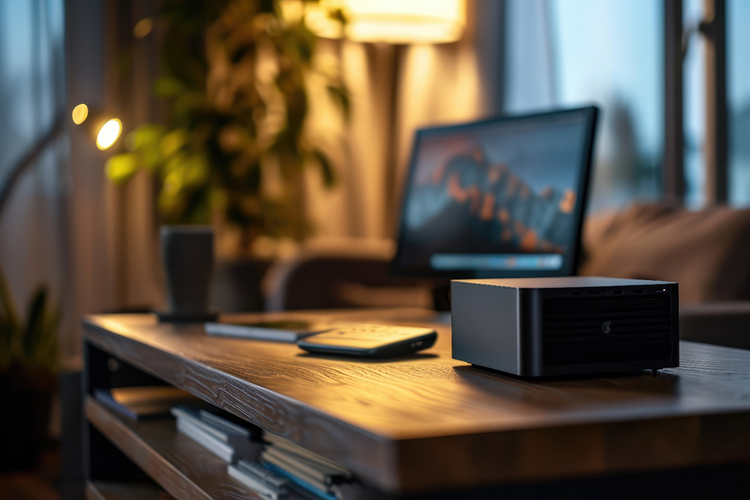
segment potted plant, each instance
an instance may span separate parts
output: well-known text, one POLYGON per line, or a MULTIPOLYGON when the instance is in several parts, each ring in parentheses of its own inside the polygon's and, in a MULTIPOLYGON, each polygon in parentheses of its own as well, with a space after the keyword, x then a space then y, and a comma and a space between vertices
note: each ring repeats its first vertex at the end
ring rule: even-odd
POLYGON ((59 310, 51 304, 46 289, 42 287, 33 295, 24 317, 19 314, 10 293, 4 274, 0 270, 0 441, 2 448, 0 455, 0 471, 30 468, 35 464, 45 440, 50 417, 51 403, 56 386, 56 373, 58 366, 58 346, 56 333, 60 318, 59 310))
POLYGON ((284 16, 279 2, 264 0, 224 0, 209 2, 166 0, 158 20, 162 33, 161 42, 162 76, 155 84, 155 93, 166 101, 169 114, 165 124, 143 124, 126 136, 127 152, 111 157, 105 165, 109 178, 116 183, 126 182, 140 169, 154 174, 158 187, 158 207, 165 224, 212 224, 220 229, 224 240, 235 240, 234 256, 252 256, 254 243, 262 236, 267 241, 300 241, 310 234, 311 226, 305 213, 304 170, 309 167, 317 168, 326 186, 333 186, 335 179, 334 170, 325 153, 308 139, 305 129, 309 98, 308 90, 311 77, 321 82, 346 116, 349 108, 347 94, 337 75, 317 68, 312 60, 317 39, 306 26, 302 15, 284 16))

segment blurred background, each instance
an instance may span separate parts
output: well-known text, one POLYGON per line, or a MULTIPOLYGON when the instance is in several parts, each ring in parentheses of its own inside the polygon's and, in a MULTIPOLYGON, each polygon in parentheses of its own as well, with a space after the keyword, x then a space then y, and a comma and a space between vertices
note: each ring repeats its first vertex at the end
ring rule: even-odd
POLYGON ((750 300, 747 263, 750 193, 750 66, 743 64, 743 49, 750 46, 750 3, 743 0, 446 0, 435 1, 298 0, 1 0, 0 7, 0 337, 0 399, 5 406, 30 391, 19 380, 35 385, 42 428, 28 430, 44 453, 3 469, 35 469, 45 481, 1 474, 22 499, 35 488, 49 496, 79 473, 74 467, 60 475, 59 436, 75 436, 76 416, 60 413, 59 396, 77 385, 81 361, 80 316, 95 313, 164 308, 164 280, 160 262, 159 227, 163 224, 212 224, 216 232, 216 264, 212 300, 216 310, 228 311, 333 306, 280 297, 278 291, 302 257, 335 256, 347 264, 336 271, 365 277, 348 288, 348 306, 431 305, 430 297, 414 283, 393 283, 386 276, 398 223, 399 204, 415 128, 595 103, 601 110, 587 220, 585 273, 680 280, 685 303, 750 300), (675 233, 683 237, 695 227, 696 247, 681 242, 678 263, 669 252, 675 233), (622 262, 636 244, 632 265, 622 262), (717 285, 729 274, 732 286, 717 285))

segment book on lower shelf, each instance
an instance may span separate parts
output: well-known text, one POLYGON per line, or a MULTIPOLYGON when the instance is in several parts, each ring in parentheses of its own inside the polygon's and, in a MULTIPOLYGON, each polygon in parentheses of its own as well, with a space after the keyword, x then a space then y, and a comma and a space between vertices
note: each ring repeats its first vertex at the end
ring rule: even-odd
POLYGON ((241 460, 236 465, 231 463, 228 467, 228 474, 241 482, 245 485, 264 498, 270 500, 280 500, 288 498, 288 479, 273 472, 259 463, 241 460))
POLYGON ((380 498, 364 494, 361 484, 352 481, 352 474, 347 469, 292 442, 268 433, 258 433, 241 425, 241 421, 231 421, 234 417, 224 414, 219 414, 194 405, 180 405, 172 408, 171 413, 175 418, 178 431, 199 444, 226 462, 228 474, 266 500, 282 500, 288 498, 290 490, 303 498, 327 500, 344 500, 368 498, 380 498))
POLYGON ((264 431, 263 435, 264 447, 257 461, 243 460, 228 465, 228 473, 263 498, 270 500, 286 499, 289 492, 294 492, 296 496, 311 500, 385 500, 385 496, 355 480, 351 472, 345 468, 290 441, 264 431))
POLYGON ((154 417, 169 414, 172 407, 176 405, 200 401, 199 399, 182 390, 166 385, 128 387, 105 389, 94 389, 94 395, 95 399, 110 409, 131 419, 136 420, 147 417, 154 417))
POLYGON ((308 497, 329 500, 344 500, 339 491, 338 485, 352 482, 352 475, 349 470, 288 440, 269 433, 264 433, 263 437, 267 444, 260 457, 261 463, 268 469, 278 475, 287 479, 291 488, 308 497))
POLYGON ((250 430, 232 421, 227 417, 219 416, 197 406, 180 405, 172 408, 171 413, 176 419, 177 430, 213 453, 228 463, 232 463, 244 458, 253 459, 257 457, 262 447, 261 443, 257 440, 253 441, 253 436, 250 430))
POLYGON ((290 487, 297 492, 312 499, 329 500, 341 500, 336 497, 334 492, 330 487, 303 477, 266 461, 263 465, 276 474, 289 480, 290 487))
POLYGON ((320 479, 325 478, 330 483, 334 482, 339 479, 349 479, 352 475, 347 469, 288 440, 269 433, 264 433, 263 439, 269 443, 264 451, 264 455, 266 455, 266 461, 274 462, 274 460, 280 460, 288 463, 290 467, 294 467, 320 479))

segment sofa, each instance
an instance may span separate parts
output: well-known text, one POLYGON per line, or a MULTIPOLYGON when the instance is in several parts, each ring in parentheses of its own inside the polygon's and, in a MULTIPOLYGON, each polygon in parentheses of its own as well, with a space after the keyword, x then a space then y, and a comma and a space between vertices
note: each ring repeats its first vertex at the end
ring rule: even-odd
MULTIPOLYGON (((750 349, 750 211, 721 207, 698 211, 664 204, 635 204, 621 211, 595 214, 587 219, 584 229, 582 260, 579 270, 580 275, 666 280, 679 282, 681 339, 750 349)), ((273 265, 264 279, 264 291, 267 310, 356 307, 427 306, 430 302, 429 286, 417 281, 396 278, 389 275, 389 263, 395 248, 391 241, 361 245, 352 240, 338 245, 313 245, 273 265)))

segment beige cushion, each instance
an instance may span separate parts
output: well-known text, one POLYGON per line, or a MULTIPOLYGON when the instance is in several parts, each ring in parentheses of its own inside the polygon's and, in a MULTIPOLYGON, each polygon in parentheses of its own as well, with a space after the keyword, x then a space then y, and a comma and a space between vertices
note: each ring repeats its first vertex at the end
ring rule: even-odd
POLYGON ((588 220, 584 232, 584 246, 586 258, 580 271, 581 275, 666 280, 679 282, 680 303, 694 303, 750 299, 750 210, 736 210, 724 207, 694 212, 683 209, 661 205, 637 205, 619 213, 594 216, 588 220))

